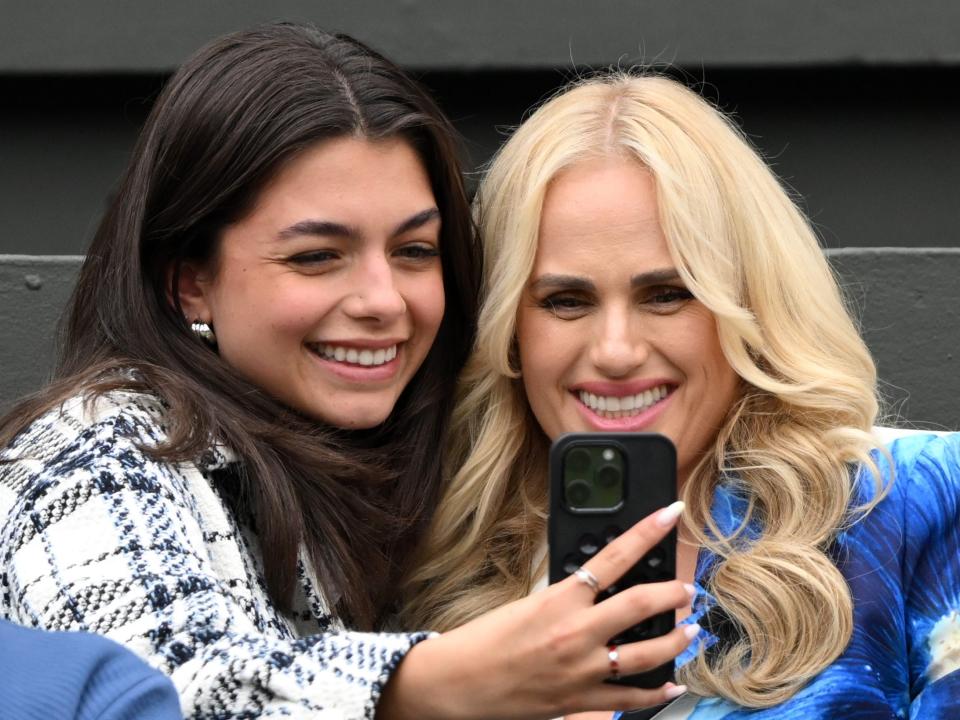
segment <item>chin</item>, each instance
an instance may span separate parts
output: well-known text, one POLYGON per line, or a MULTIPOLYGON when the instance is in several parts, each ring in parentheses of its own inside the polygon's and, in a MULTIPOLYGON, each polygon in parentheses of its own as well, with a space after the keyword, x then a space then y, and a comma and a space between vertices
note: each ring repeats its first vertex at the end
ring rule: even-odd
POLYGON ((348 416, 344 415, 335 416, 323 415, 314 415, 315 419, 337 428, 348 430, 365 430, 374 428, 383 423, 388 418, 389 412, 370 412, 354 413, 348 416))
POLYGON ((335 426, 341 429, 352 430, 368 430, 376 427, 383 423, 386 419, 386 416, 375 419, 367 419, 357 420, 353 422, 349 422, 337 423, 335 426))

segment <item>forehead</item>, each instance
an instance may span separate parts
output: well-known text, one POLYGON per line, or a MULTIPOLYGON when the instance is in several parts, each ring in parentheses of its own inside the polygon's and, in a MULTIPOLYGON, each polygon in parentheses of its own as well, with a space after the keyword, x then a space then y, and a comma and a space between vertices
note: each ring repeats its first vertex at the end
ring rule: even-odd
POLYGON ((286 162, 259 192, 255 205, 256 210, 269 209, 277 213, 356 212, 368 217, 372 208, 397 206, 401 211, 408 205, 432 201, 432 191, 427 171, 413 147, 403 138, 372 140, 360 137, 344 136, 320 141, 302 151, 286 162))
MULTIPOLYGON (((247 213, 223 229, 217 252, 222 257, 237 255, 247 259, 250 255, 290 248, 290 238, 347 237, 374 239, 392 237, 405 222, 435 207, 436 202, 427 172, 417 153, 407 141, 399 138, 372 141, 364 138, 349 136, 319 141, 290 159, 261 190, 247 213), (335 228, 336 232, 317 232, 317 228, 335 228), (300 231, 305 227, 313 228, 312 232, 300 231)), ((421 226, 432 235, 439 232, 440 216, 421 226)))
POLYGON ((624 268, 636 273, 638 264, 657 264, 660 268, 671 264, 669 250, 660 224, 654 178, 647 168, 635 160, 618 157, 584 160, 564 170, 553 179, 545 195, 540 224, 536 266, 540 272, 550 271, 543 265, 582 265, 586 269, 598 263, 607 264, 619 258, 624 268))

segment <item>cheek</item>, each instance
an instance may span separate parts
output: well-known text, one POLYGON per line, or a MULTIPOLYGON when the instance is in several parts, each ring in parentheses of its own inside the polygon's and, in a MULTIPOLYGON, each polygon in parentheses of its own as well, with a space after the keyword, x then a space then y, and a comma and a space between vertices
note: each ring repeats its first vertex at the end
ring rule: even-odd
POLYGON ((537 374, 550 369, 556 364, 560 355, 569 353, 571 340, 566 335, 564 325, 537 307, 522 307, 518 313, 516 334, 521 365, 537 374))
POLYGON ((441 270, 414 279, 403 294, 404 300, 416 324, 417 331, 432 339, 436 334, 442 321, 445 309, 445 295, 441 270))
POLYGON ((738 377, 724 355, 715 327, 711 326, 711 331, 708 336, 710 340, 702 350, 703 357, 702 361, 706 368, 706 374, 711 384, 715 384, 719 394, 726 398, 730 395, 730 388, 737 386, 738 377))
POLYGON ((215 317, 221 324, 226 320, 246 325, 261 325, 269 321, 279 308, 287 307, 284 303, 278 302, 278 281, 271 278, 263 271, 258 272, 239 265, 222 272, 218 280, 214 311, 215 317))
POLYGON ((711 319, 690 325, 685 332, 675 338, 675 358, 679 358, 678 363, 682 364, 689 379, 694 381, 699 399, 697 403, 709 418, 711 427, 720 422, 736 399, 739 389, 739 378, 728 362, 722 351, 715 324, 711 319))
POLYGON ((317 278, 290 275, 285 277, 274 278, 262 286, 256 296, 256 302, 251 303, 248 311, 253 322, 267 323, 272 330, 282 333, 294 333, 299 334, 314 326, 336 306, 343 294, 335 283, 324 283, 317 278))
POLYGON ((301 335, 307 330, 316 326, 329 311, 330 303, 304 300, 295 298, 278 298, 267 311, 261 306, 257 311, 268 324, 272 330, 278 333, 301 335))
POLYGON ((573 364, 571 360, 576 354, 575 339, 569 336, 569 329, 553 318, 545 318, 537 309, 521 310, 518 318, 517 337, 521 375, 528 402, 543 427, 549 434, 552 424, 548 416, 557 410, 563 399, 560 389, 565 372, 573 364))
POLYGON ((732 371, 722 351, 714 319, 704 311, 704 315, 697 315, 687 318, 685 322, 676 323, 665 329, 661 346, 668 358, 683 369, 688 377, 707 381, 711 383, 722 383, 732 371))

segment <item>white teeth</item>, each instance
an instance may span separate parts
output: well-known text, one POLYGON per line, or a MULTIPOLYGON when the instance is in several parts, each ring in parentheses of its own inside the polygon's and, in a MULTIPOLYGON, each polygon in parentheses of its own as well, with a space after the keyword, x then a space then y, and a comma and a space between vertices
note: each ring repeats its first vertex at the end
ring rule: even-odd
POLYGON ((669 391, 667 385, 661 385, 630 396, 600 396, 581 390, 578 394, 580 401, 598 414, 610 419, 635 416, 642 412, 666 397, 669 391))
POLYGON ((369 367, 381 365, 394 359, 397 355, 397 345, 375 350, 371 349, 358 350, 341 346, 325 345, 313 346, 320 355, 329 360, 351 363, 369 367))

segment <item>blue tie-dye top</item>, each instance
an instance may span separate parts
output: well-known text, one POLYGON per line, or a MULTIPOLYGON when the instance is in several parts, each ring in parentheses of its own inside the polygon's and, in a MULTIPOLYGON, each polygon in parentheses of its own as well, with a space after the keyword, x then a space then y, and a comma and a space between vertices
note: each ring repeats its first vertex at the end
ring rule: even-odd
MULTIPOLYGON (((788 701, 768 709, 750 710, 718 698, 703 698, 681 716, 693 720, 734 720, 738 718, 791 720, 893 718, 960 718, 960 433, 939 436, 928 434, 902 436, 889 445, 895 473, 888 493, 866 518, 838 536, 834 556, 850 588, 854 604, 854 630, 846 652, 788 701)), ((728 533, 740 525, 746 503, 729 485, 719 487, 712 510, 720 528, 728 533)), ((696 572, 698 594, 688 623, 702 618, 713 606, 713 599, 703 590, 715 557, 701 551, 696 572)), ((874 492, 871 475, 858 484, 859 500, 868 500, 874 492)), ((676 659, 679 666, 689 661, 698 649, 693 646, 676 659)), ((709 645, 718 640, 704 629, 697 643, 709 645)), ((890 468, 885 458, 877 454, 876 460, 886 475, 890 468)))

